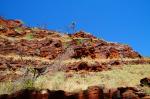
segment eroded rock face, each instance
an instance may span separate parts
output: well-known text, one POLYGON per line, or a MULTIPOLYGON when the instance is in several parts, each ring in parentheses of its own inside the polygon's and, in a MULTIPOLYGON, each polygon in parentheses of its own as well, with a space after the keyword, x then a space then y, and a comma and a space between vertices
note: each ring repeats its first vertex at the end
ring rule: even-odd
MULTIPOLYGON (((134 60, 132 61, 128 60, 130 61, 115 60, 111 60, 107 62, 95 62, 92 64, 90 64, 87 62, 82 61, 84 62, 80 61, 81 62, 75 62, 71 64, 64 66, 67 68, 65 69, 68 73, 68 71, 80 71, 82 70, 90 72, 96 72, 108 70, 111 70, 112 67, 120 67, 125 64, 128 65, 128 64, 132 65, 139 64, 145 64, 148 62, 144 60, 134 60)), ((146 79, 146 82, 148 82, 146 78, 145 77, 144 82, 146 79)))
MULTIPOLYGON (((112 43, 108 42, 98 39, 92 38, 92 34, 89 38, 84 38, 84 35, 83 37, 79 39, 80 38, 74 38, 71 42, 72 45, 74 45, 74 49, 75 53, 73 56, 73 58, 92 57, 90 58, 92 58, 109 59, 107 58, 111 59, 118 58, 116 59, 123 58, 140 58, 142 57, 139 53, 135 52, 132 48, 127 45, 125 45, 117 43, 112 43)), ((80 35, 80 32, 77 34, 80 35)), ((82 33, 83 35, 83 32, 82 33)))
POLYGON ((4 54, 3 55, 14 53, 20 55, 35 56, 44 57, 48 59, 52 59, 56 58, 58 54, 62 52, 63 48, 62 50, 62 42, 59 40, 46 39, 38 41, 38 40, 31 41, 23 39, 18 41, 13 42, 9 40, 5 39, 0 39, 0 54, 4 54))
POLYGON ((78 62, 76 63, 75 63, 71 65, 66 68, 66 71, 71 71, 69 70, 77 71, 86 70, 84 71, 94 72, 98 71, 107 70, 108 69, 107 64, 102 64, 98 63, 98 62, 92 65, 90 65, 86 62, 78 62))
POLYGON ((80 31, 76 33, 75 33, 72 35, 70 35, 71 37, 76 38, 89 38, 94 39, 92 38, 96 39, 96 37, 95 37, 90 34, 83 32, 85 31, 80 31))
POLYGON ((81 91, 77 93, 70 93, 59 90, 58 91, 42 90, 37 90, 35 89, 31 90, 27 90, 27 89, 19 91, 9 95, 5 94, 0 96, 0 99, 149 99, 145 97, 149 97, 149 96, 145 94, 146 95, 142 95, 142 96, 137 93, 139 91, 134 88, 130 87, 122 88, 111 89, 107 89, 100 87, 96 86, 92 86, 90 87, 86 90, 81 91))
POLYGON ((60 35, 59 35, 54 31, 50 31, 45 29, 35 28, 30 28, 22 25, 24 24, 19 20, 6 20, 2 18, 0 18, 0 34, 10 37, 20 37, 24 36, 28 34, 33 34, 31 35, 35 38, 42 38, 50 35, 54 37, 60 37, 60 35))
MULTIPOLYGON (((0 38, 0 50, 1 54, 11 52, 15 53, 20 52, 21 54, 34 56, 45 57, 51 59, 52 59, 56 58, 59 53, 61 53, 65 45, 65 44, 61 42, 61 35, 59 35, 59 33, 52 31, 42 29, 38 28, 30 28, 22 25, 21 21, 15 20, 7 20, 0 18, 0 35, 4 35, 8 37, 13 37, 15 38, 22 37, 21 39, 16 41, 16 40, 11 41, 5 38, 0 38), (49 36, 52 38, 58 38, 56 39, 50 39, 46 37, 49 36), (37 40, 40 38, 45 38, 42 40, 37 40), (23 37, 26 37, 27 35, 27 39, 23 39, 23 37), (28 39, 33 39, 31 38, 38 38, 36 39, 30 40, 28 39)), ((71 58, 75 58, 90 57, 94 59, 95 58, 101 58, 105 59, 110 58, 110 59, 117 58, 141 58, 141 55, 133 50, 132 48, 127 45, 125 45, 117 43, 112 43, 104 41, 105 40, 98 39, 92 35, 82 31, 69 35, 72 40, 69 42, 67 42, 69 46, 72 45, 74 46, 74 52, 71 58)))

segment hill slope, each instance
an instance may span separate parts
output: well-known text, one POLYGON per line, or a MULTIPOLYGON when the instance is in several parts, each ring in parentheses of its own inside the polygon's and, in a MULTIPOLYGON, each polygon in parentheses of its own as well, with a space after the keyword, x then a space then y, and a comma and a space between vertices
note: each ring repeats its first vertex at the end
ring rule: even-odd
MULTIPOLYGON (((7 20, 0 17, 0 74, 0 93, 10 93, 15 91, 19 89, 26 88, 34 87, 36 88, 62 90, 63 94, 62 96, 67 97, 67 99, 72 99, 70 96, 82 99, 88 95, 91 99, 97 97, 98 99, 100 94, 102 95, 102 97, 112 98, 114 93, 114 98, 118 97, 118 92, 121 97, 137 97, 134 99, 139 99, 139 97, 143 97, 147 94, 133 87, 139 86, 141 78, 145 78, 140 83, 149 85, 149 79, 143 77, 148 77, 150 68, 149 70, 150 59, 142 57, 139 53, 135 51, 129 46, 124 44, 116 43, 105 41, 83 31, 78 32, 73 34, 65 34, 54 31, 38 28, 34 28, 28 27, 23 25, 21 21, 17 20, 7 20), (73 94, 68 93, 63 91, 71 91, 82 89, 86 89, 89 87, 88 91, 81 91, 81 93, 73 94), (94 85, 98 85, 103 83, 107 88, 93 87, 88 86, 94 85), (99 93, 99 88, 102 93, 99 93), (117 96, 115 94, 117 91, 117 96)), ((44 94, 42 91, 34 90, 23 90, 10 95, 11 96, 5 95, 0 96, 0 97, 21 97, 27 92, 29 96, 32 96, 33 91, 39 97, 44 94)), ((50 93, 52 92, 47 92, 48 97, 57 97, 62 93, 57 93, 57 91, 50 93)), ((138 87, 148 93, 149 87, 144 88, 138 87)))
MULTIPOLYGON (((7 70, 10 70, 17 71, 18 68, 32 67, 41 69, 46 68, 48 67, 48 71, 51 70, 64 70, 68 71, 73 70, 78 71, 82 70, 93 71, 100 71, 109 69, 111 67, 108 65, 116 65, 125 64, 129 63, 127 61, 133 60, 133 63, 142 58, 142 57, 139 53, 134 51, 132 48, 127 45, 116 43, 108 42, 101 39, 99 39, 88 33, 81 31, 78 32, 73 34, 62 34, 55 31, 48 30, 39 28, 32 28, 25 26, 18 20, 8 20, 0 18, 0 68, 1 72, 3 72, 7 70), (122 60, 126 59, 126 61, 122 60)), ((9 75, 3 74, 5 75, 1 75, 0 80, 4 79, 9 75)))

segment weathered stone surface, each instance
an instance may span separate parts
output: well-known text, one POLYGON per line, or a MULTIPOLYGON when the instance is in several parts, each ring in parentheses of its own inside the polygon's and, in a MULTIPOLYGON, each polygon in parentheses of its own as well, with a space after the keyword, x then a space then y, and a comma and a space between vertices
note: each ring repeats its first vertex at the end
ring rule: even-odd
POLYGON ((60 90, 56 91, 44 90, 38 90, 34 89, 30 90, 27 89, 21 90, 9 95, 5 94, 4 95, 0 95, 0 99, 149 99, 149 96, 142 96, 142 97, 135 93, 136 92, 138 92, 133 89, 135 88, 124 88, 109 89, 106 91, 103 90, 107 90, 101 87, 96 86, 92 86, 90 87, 86 90, 81 91, 77 93, 65 92, 60 90))
POLYGON ((144 78, 140 80, 141 86, 149 86, 150 88, 150 78, 146 78, 148 77, 144 78))
MULTIPOLYGON (((64 46, 65 46, 61 41, 60 35, 58 35, 59 33, 38 28, 30 28, 22 25, 21 21, 15 20, 7 20, 0 18, 0 23, 2 28, 0 34, 12 37, 24 37, 29 34, 30 34, 31 38, 44 38, 46 39, 40 40, 36 40, 38 39, 32 40, 28 40, 22 39, 18 41, 15 41, 13 42, 7 39, 1 38, 0 40, 0 44, 4 44, 0 47, 0 50, 1 54, 12 53, 18 53, 26 55, 36 56, 45 57, 51 59, 53 59, 57 57, 57 55, 61 53, 62 51, 65 52, 64 46), (50 39, 46 38, 48 35, 49 35, 58 39, 50 39), (31 34, 32 32, 32 36, 31 34)), ((98 39, 92 35, 82 31, 75 33, 70 35, 70 36, 72 40, 67 44, 68 46, 72 45, 74 49, 74 54, 73 52, 70 58, 74 58, 91 57, 92 59, 97 58, 101 58, 105 59, 110 58, 110 59, 119 58, 141 58, 141 55, 133 50, 132 48, 127 45, 125 45, 117 43, 112 43, 104 41, 105 40, 98 39)))
POLYGON ((141 99, 137 96, 139 95, 133 94, 135 93, 131 90, 128 90, 122 94, 122 99, 141 99))
POLYGON ((76 33, 75 33, 72 35, 70 36, 74 38, 74 37, 79 38, 97 38, 93 36, 92 35, 87 33, 86 32, 86 35, 84 31, 80 31, 76 33))

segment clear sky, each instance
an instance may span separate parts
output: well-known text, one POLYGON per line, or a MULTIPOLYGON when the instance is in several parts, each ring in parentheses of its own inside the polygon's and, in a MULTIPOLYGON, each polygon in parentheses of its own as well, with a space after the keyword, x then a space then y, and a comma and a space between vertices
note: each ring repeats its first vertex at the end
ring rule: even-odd
POLYGON ((126 44, 128 44, 133 47, 136 51, 140 52, 142 55, 146 56, 150 56, 150 0, 0 0, 1 5, 0 8, 0 15, 8 19, 19 19, 23 21, 26 25, 31 26, 46 26, 50 29, 61 31, 69 31, 68 28, 67 28, 72 21, 76 22, 76 26, 78 30, 83 30, 87 32, 89 32, 98 37, 110 41, 114 42, 118 42, 126 44))

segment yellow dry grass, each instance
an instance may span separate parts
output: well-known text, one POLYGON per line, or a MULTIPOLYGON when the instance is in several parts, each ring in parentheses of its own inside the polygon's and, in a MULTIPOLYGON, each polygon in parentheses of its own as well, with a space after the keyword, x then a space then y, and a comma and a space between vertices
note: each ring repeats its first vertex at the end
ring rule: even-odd
POLYGON ((31 60, 36 61, 37 60, 38 61, 51 63, 55 60, 51 60, 44 58, 36 56, 24 56, 20 57, 22 56, 12 53, 10 54, 4 55, 0 54, 0 57, 3 57, 9 59, 9 58, 13 58, 15 60, 20 60, 22 58, 22 60, 31 60))
POLYGON ((62 72, 59 72, 52 76, 47 75, 39 77, 35 82, 35 87, 38 88, 47 88, 53 90, 63 90, 71 92, 73 91, 80 90, 85 90, 88 86, 97 85, 103 85, 108 88, 114 88, 124 86, 129 86, 134 87, 140 84, 140 79, 144 78, 145 77, 149 77, 150 75, 150 65, 126 65, 128 66, 124 66, 122 69, 114 68, 113 70, 107 71, 97 72, 93 72, 86 74, 84 74, 72 73, 73 77, 67 78, 65 76, 66 74, 62 72))
MULTIPOLYGON (((133 58, 135 59, 129 58, 124 58, 120 59, 120 58, 106 59, 100 59, 98 58, 92 59, 88 57, 85 57, 80 59, 75 59, 71 58, 73 59, 64 60, 63 63, 66 64, 70 64, 78 62, 87 62, 88 64, 92 64, 96 62, 100 62, 98 63, 104 62, 117 61, 117 60, 120 61, 132 61, 141 60, 138 58, 133 58)), ((144 60, 150 60, 150 59, 145 58, 144 60)))
POLYGON ((54 74, 49 74, 41 76, 34 81, 32 85, 32 81, 29 79, 23 80, 23 82, 21 81, 17 81, 14 83, 10 81, 6 82, 0 83, 0 94, 9 93, 13 92, 20 89, 33 87, 41 89, 42 88, 44 88, 52 90, 62 90, 70 92, 74 92, 76 91, 83 90, 87 89, 87 87, 95 85, 101 86, 105 86, 107 88, 113 88, 126 86, 135 87, 140 84, 140 79, 144 78, 145 77, 150 77, 150 65, 148 64, 144 64, 146 65, 129 65, 125 66, 122 68, 116 68, 116 67, 111 70, 107 71, 97 72, 91 72, 83 74, 82 74, 78 72, 70 72, 69 74, 64 72, 57 72, 54 74), (67 75, 72 75, 72 77, 68 77, 67 75))
MULTIPOLYGON (((26 35, 22 37, 18 37, 14 38, 15 37, 9 37, 1 34, 0 37, 1 38, 6 39, 12 41, 18 41, 22 39, 24 39, 28 40, 28 37, 26 35)), ((47 37, 39 38, 34 38, 34 37, 31 39, 29 40, 38 40, 38 41, 46 39, 54 39, 61 40, 61 37, 53 37, 56 35, 61 35, 57 33, 56 34, 45 36, 47 37)))

